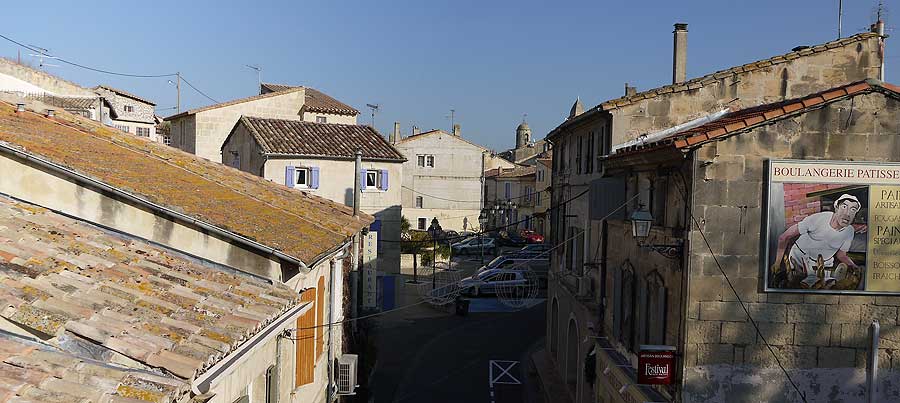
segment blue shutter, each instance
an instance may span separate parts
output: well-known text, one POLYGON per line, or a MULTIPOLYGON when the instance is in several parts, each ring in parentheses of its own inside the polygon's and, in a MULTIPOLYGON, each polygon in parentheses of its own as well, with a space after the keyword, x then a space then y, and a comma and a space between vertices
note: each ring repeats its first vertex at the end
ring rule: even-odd
POLYGON ((380 170, 381 182, 381 190, 388 190, 389 186, 388 171, 386 170, 380 170))
POLYGON ((295 168, 294 166, 287 166, 285 170, 285 185, 292 188, 295 186, 294 176, 295 168))
POLYGON ((317 167, 310 167, 310 188, 313 189, 318 189, 319 185, 319 168, 317 167))
POLYGON ((366 170, 361 168, 360 173, 360 189, 365 191, 366 187, 366 170))

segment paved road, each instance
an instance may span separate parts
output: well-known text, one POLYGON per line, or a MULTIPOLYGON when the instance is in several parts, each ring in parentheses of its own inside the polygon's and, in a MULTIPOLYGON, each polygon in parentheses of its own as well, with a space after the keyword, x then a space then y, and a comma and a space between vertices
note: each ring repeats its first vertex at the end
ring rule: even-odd
MULTIPOLYGON (((439 312, 426 305, 386 317, 380 323, 377 333, 378 364, 373 379, 375 403, 433 402, 454 402, 519 403, 524 401, 527 379, 524 358, 529 349, 543 337, 545 325, 545 304, 542 299, 530 301, 527 309, 515 310, 501 304, 494 298, 481 298, 471 302, 471 313, 463 317, 439 312)), ((469 273, 475 270, 480 262, 478 257, 460 259, 460 268, 469 273)))

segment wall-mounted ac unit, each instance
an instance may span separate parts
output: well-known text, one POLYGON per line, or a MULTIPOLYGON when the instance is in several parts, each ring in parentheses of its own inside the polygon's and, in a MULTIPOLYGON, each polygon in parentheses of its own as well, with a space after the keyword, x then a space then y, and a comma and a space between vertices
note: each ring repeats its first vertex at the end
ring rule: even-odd
POLYGON ((337 384, 336 388, 338 395, 354 395, 357 382, 358 355, 353 354, 343 354, 338 358, 338 362, 335 368, 336 374, 335 379, 337 384))

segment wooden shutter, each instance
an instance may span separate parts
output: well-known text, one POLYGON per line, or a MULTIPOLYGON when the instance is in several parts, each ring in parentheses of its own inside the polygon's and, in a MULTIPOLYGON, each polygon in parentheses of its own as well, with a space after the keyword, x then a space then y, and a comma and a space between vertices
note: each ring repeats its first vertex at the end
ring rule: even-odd
POLYGON ((294 178, 295 168, 294 166, 287 166, 285 170, 285 185, 292 188, 295 186, 294 178))
POLYGON ((318 189, 319 187, 319 168, 317 167, 311 167, 309 168, 310 172, 310 188, 313 189, 318 189))
POLYGON ((317 296, 316 309, 316 314, 317 326, 315 334, 316 334, 316 360, 318 360, 324 349, 324 329, 325 319, 324 315, 325 297, 325 276, 320 276, 317 287, 319 291, 317 296))
POLYGON ((361 169, 359 174, 360 176, 360 188, 361 190, 365 190, 367 186, 366 182, 367 180, 366 170, 365 169, 361 169))
POLYGON ((389 186, 388 170, 380 170, 381 182, 381 190, 388 190, 389 186))
MULTIPOLYGON (((296 352, 296 371, 295 386, 297 387, 314 382, 315 362, 316 362, 315 349, 315 338, 314 328, 316 324, 316 313, 314 305, 297 319, 296 352)), ((301 301, 311 303, 315 305, 316 294, 316 289, 306 289, 301 295, 301 301)))

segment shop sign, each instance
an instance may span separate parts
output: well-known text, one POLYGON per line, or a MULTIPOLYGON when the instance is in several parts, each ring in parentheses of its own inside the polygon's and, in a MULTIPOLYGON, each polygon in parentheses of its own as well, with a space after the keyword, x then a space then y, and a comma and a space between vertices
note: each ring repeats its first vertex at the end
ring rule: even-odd
POLYGON ((769 161, 767 182, 768 192, 764 221, 765 251, 763 259, 767 291, 780 291, 826 293, 900 294, 900 163, 784 160, 769 161))
POLYGON ((641 345, 638 357, 638 383, 648 385, 667 385, 672 384, 674 379, 675 357, 675 346, 641 345))
POLYGON ((363 274, 363 309, 372 309, 376 307, 377 303, 377 267, 378 251, 377 247, 378 241, 378 232, 373 231, 369 231, 363 238, 362 270, 363 274))

